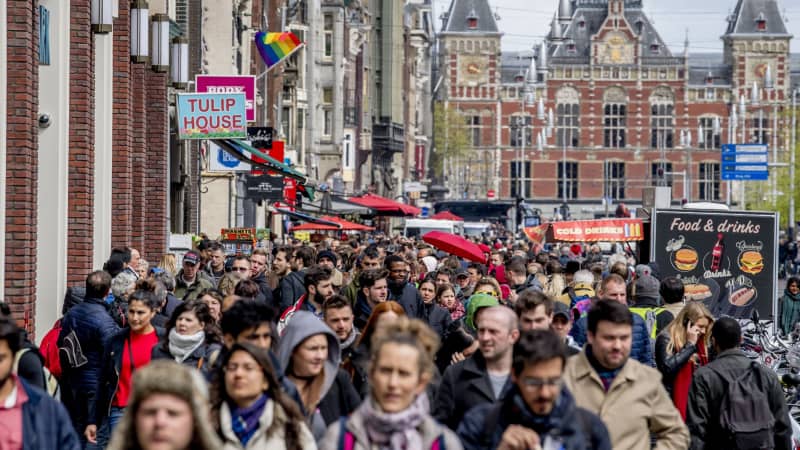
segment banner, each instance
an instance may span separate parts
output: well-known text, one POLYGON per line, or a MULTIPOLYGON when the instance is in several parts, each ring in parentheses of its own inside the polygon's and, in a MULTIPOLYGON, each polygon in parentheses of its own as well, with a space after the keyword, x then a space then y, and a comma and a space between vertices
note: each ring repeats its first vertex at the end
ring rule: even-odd
POLYGON ((283 32, 270 32, 258 31, 255 36, 255 43, 260 55, 266 66, 268 71, 280 62, 288 57, 303 46, 303 44, 296 35, 289 31, 283 32))
POLYGON ((658 264, 661 277, 676 276, 684 283, 686 301, 702 301, 715 316, 725 315, 740 319, 748 319, 755 308, 763 319, 773 316, 777 308, 777 217, 775 213, 768 213, 732 211, 656 210, 652 217, 652 228, 651 259, 658 264))
POLYGON ((544 241, 545 236, 549 226, 550 225, 546 223, 541 225, 536 226, 524 227, 523 232, 528 239, 534 243, 541 245, 544 241))
POLYGON ((177 107, 178 139, 234 139, 247 137, 246 103, 244 94, 223 94, 190 93, 186 94, 178 94, 177 107))
POLYGON ((614 242, 640 241, 644 239, 642 219, 597 219, 599 220, 565 221, 549 223, 553 240, 567 242, 597 242, 601 241, 614 242))
POLYGON ((227 75, 223 76, 215 75, 208 75, 198 74, 195 79, 195 90, 199 93, 217 93, 221 94, 230 93, 240 93, 245 95, 245 99, 246 117, 248 122, 253 122, 256 120, 255 99, 256 88, 255 87, 255 76, 243 75, 227 75))

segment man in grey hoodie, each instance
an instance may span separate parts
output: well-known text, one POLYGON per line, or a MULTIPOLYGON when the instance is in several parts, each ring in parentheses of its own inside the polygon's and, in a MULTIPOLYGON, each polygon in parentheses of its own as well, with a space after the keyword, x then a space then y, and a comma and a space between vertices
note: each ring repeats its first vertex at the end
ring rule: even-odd
POLYGON ((353 386, 347 373, 338 369, 341 360, 339 341, 335 333, 312 312, 300 310, 296 312, 285 328, 278 350, 278 358, 287 376, 297 388, 308 416, 311 430, 317 440, 321 439, 329 425, 337 421, 340 417, 349 415, 360 404, 361 399, 353 386))

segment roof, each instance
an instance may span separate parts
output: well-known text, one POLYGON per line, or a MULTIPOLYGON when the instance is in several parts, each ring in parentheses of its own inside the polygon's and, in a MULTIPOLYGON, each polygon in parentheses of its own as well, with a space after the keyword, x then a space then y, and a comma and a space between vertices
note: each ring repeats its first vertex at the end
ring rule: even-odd
MULTIPOLYGON (((561 39, 553 35, 556 30, 552 28, 548 36, 548 56, 552 63, 567 62, 574 63, 577 58, 587 62, 591 54, 591 38, 598 33, 608 14, 608 2, 601 0, 577 0, 575 9, 569 23, 565 25, 553 25, 561 28, 561 39)), ((625 17, 633 32, 640 35, 642 50, 638 53, 650 61, 671 60, 673 56, 668 47, 642 9, 642 0, 630 0, 625 2, 625 17), (658 52, 654 53, 650 46, 657 46, 658 52)))
POLYGON ((486 34, 488 33, 501 34, 497 25, 495 15, 491 9, 488 0, 452 0, 445 17, 445 22, 442 27, 441 34, 454 33, 467 33, 486 34), (469 28, 468 21, 471 17, 477 19, 477 28, 469 28))
POLYGON ((728 20, 729 22, 725 37, 737 35, 763 35, 789 37, 792 36, 788 33, 780 7, 777 0, 738 0, 736 7, 728 20), (766 31, 759 31, 757 27, 757 19, 766 20, 766 31))
POLYGON ((501 83, 506 84, 517 83, 517 76, 525 75, 525 72, 530 66, 531 59, 533 58, 534 52, 530 50, 524 51, 506 51, 501 53, 500 61, 501 83))

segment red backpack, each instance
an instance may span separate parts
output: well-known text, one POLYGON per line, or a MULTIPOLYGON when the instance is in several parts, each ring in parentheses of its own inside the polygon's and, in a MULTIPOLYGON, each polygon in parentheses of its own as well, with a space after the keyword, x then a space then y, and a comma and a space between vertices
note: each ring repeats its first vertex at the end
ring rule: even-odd
POLYGON ((58 379, 61 379, 62 371, 59 356, 59 351, 57 342, 61 329, 61 319, 58 319, 50 332, 49 330, 42 340, 40 345, 39 350, 44 359, 45 366, 50 372, 54 376, 58 379))

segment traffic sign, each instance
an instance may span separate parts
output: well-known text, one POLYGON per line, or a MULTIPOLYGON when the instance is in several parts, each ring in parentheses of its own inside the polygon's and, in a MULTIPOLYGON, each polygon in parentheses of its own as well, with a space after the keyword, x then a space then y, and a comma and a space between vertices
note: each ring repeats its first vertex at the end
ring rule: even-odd
POLYGON ((726 144, 722 146, 721 157, 721 180, 742 180, 763 181, 769 179, 768 164, 768 145, 758 144, 726 144))

